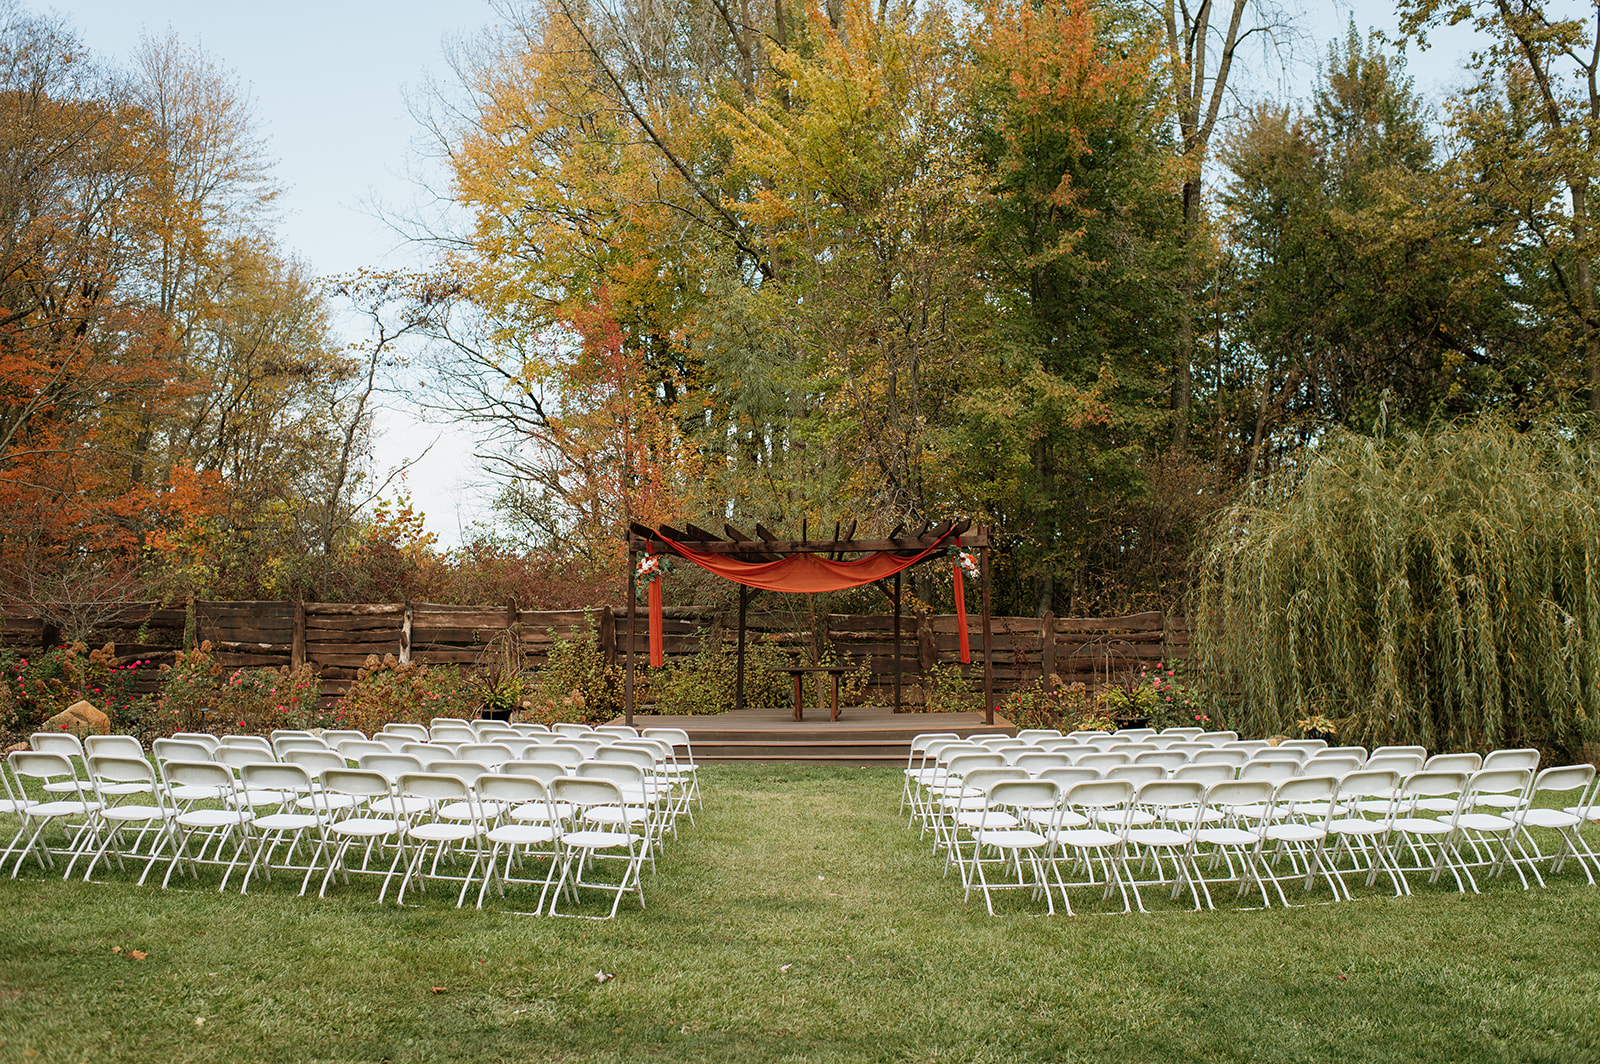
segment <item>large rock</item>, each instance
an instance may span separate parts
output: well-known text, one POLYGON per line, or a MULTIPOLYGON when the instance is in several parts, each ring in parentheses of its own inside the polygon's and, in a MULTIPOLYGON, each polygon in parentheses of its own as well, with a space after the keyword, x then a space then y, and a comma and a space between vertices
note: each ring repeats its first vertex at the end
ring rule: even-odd
POLYGON ((74 733, 81 738, 89 734, 109 734, 110 728, 109 717, 86 700, 77 702, 64 711, 50 718, 42 724, 41 731, 66 731, 74 733))

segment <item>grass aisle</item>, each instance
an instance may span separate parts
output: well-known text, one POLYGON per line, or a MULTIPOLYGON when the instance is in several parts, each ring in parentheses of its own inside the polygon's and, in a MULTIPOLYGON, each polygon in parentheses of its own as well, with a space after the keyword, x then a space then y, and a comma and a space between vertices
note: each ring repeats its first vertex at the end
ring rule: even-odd
POLYGON ((1542 892, 1494 883, 1483 898, 1433 890, 1400 902, 1373 891, 1353 904, 1196 915, 1170 911, 1140 918, 1039 916, 1026 896, 1008 899, 1004 918, 989 919, 978 898, 963 906, 960 889, 898 818, 899 774, 885 770, 737 767, 705 770, 707 806, 646 880, 646 912, 627 904, 614 922, 534 919, 505 912, 458 912, 437 895, 418 907, 376 906, 376 886, 357 882, 319 903, 279 883, 243 898, 210 890, 156 891, 127 884, 63 884, 34 870, 0 884, 0 1061, 1077 1061, 1576 1061, 1600 1059, 1600 892, 1569 875, 1542 892))

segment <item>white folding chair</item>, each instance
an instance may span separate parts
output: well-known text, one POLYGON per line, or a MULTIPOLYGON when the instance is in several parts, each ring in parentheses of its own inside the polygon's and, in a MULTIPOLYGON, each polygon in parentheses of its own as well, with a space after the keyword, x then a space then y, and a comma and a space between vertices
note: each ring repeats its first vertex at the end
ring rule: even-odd
POLYGON ((1177 900, 1186 884, 1193 897, 1195 910, 1200 910, 1202 882, 1194 866, 1195 834, 1202 819, 1205 786, 1195 781, 1158 779, 1139 784, 1134 803, 1153 817, 1154 821, 1143 826, 1130 826, 1126 838, 1130 846, 1138 848, 1143 868, 1153 872, 1153 878, 1136 878, 1133 883, 1142 912, 1142 897, 1139 887, 1149 885, 1170 885, 1172 899, 1177 900), (1172 864, 1172 876, 1165 875, 1166 861, 1172 864))
POLYGON ((279 796, 276 809, 256 815, 251 826, 255 845, 242 879, 240 893, 246 893, 250 879, 258 867, 269 881, 273 870, 308 874, 312 866, 312 839, 320 837, 328 811, 312 776, 303 766, 289 763, 257 763, 240 765, 239 777, 242 788, 248 793, 258 795, 275 794, 279 796), (302 863, 295 863, 294 856, 303 846, 308 850, 302 863), (274 861, 279 846, 285 847, 282 860, 274 861))
POLYGON ((167 800, 174 810, 163 838, 172 855, 162 882, 163 889, 169 885, 174 871, 181 865, 187 867, 192 878, 198 880, 200 864, 210 864, 224 869, 218 891, 225 890, 231 873, 250 842, 249 830, 255 814, 237 794, 236 782, 231 768, 216 761, 170 761, 162 768, 167 800), (224 862, 224 851, 231 842, 232 853, 224 862))
POLYGON ((322 897, 336 873, 347 886, 351 873, 384 877, 378 898, 381 903, 403 853, 399 842, 407 821, 401 816, 375 814, 369 805, 394 797, 394 787, 383 773, 364 769, 330 768, 319 774, 320 794, 329 797, 331 811, 323 824, 321 836, 301 888, 303 896, 313 873, 326 865, 317 896, 322 897), (349 850, 358 844, 361 848, 361 862, 358 868, 350 867, 349 850), (388 867, 379 872, 384 855, 390 855, 388 867), (360 809, 364 802, 370 808, 360 809))
MULTIPOLYGON (((120 869, 125 869, 125 858, 143 862, 146 874, 156 854, 156 845, 174 814, 152 764, 142 756, 129 757, 112 754, 89 753, 89 774, 96 791, 97 801, 90 832, 100 840, 85 869, 84 881, 90 881, 96 864, 109 854, 120 869), (124 842, 125 832, 135 828, 132 840, 124 842)), ((71 861, 66 874, 71 873, 71 861)))
MULTIPOLYGON (((1275 785, 1269 780, 1239 780, 1232 777, 1207 783, 1202 808, 1210 817, 1202 816, 1195 832, 1196 853, 1193 868, 1198 876, 1208 907, 1214 907, 1210 886, 1234 882, 1238 884, 1236 895, 1241 897, 1254 885, 1260 892, 1263 906, 1270 905, 1266 888, 1262 854, 1263 838, 1261 816, 1270 808, 1275 785)), ((1189 766, 1193 768, 1226 768, 1222 766, 1189 766)))
MULTIPOLYGON (((974 846, 974 869, 990 915, 995 916, 992 891, 1004 889, 1032 889, 1035 897, 1044 894, 1049 914, 1055 913, 1042 855, 1056 826, 1052 818, 1059 812, 1060 792, 1056 784, 1047 780, 998 780, 989 787, 980 823, 971 830, 974 846), (987 867, 997 864, 1015 871, 1015 880, 991 881, 987 867), (1047 817, 1041 831, 1023 824, 1022 817, 1028 814, 1047 817), (1024 872, 1023 855, 1033 874, 1031 884, 1024 872), (1001 817, 1010 819, 1011 827, 1000 826, 996 821, 1001 817), (997 860, 985 861, 985 851, 994 851, 997 860)), ((970 895, 971 883, 969 878, 964 897, 970 895)))
POLYGON ((531 775, 490 774, 480 777, 477 782, 478 793, 483 800, 497 803, 503 809, 500 817, 488 827, 485 837, 491 848, 484 865, 483 881, 478 894, 477 905, 479 909, 492 882, 499 896, 504 897, 506 884, 541 884, 540 894, 532 912, 538 916, 543 910, 560 862, 559 838, 562 832, 562 816, 550 798, 546 782, 531 775), (536 877, 514 875, 514 870, 533 858, 547 865, 542 881, 536 877), (503 852, 504 867, 496 865, 503 852))
POLYGON ((414 880, 425 893, 428 881, 461 882, 455 905, 460 908, 485 856, 480 844, 486 831, 481 804, 474 788, 458 776, 442 773, 403 773, 396 785, 396 797, 423 801, 423 808, 408 818, 400 839, 401 852, 410 851, 396 896, 396 905, 403 904, 405 893, 414 880), (440 866, 448 859, 457 864, 464 858, 470 858, 466 870, 454 874, 440 866))
POLYGON ((648 845, 647 829, 637 823, 633 810, 617 784, 608 779, 561 777, 551 783, 551 799, 572 807, 573 827, 560 836, 560 872, 551 896, 550 911, 551 916, 578 916, 586 914, 557 911, 563 896, 579 904, 582 890, 596 890, 615 896, 609 913, 603 919, 615 917, 624 894, 635 894, 643 910, 642 866, 648 845), (615 881, 598 878, 598 870, 604 862, 620 867, 615 881))
POLYGON ((16 877, 25 858, 32 852, 42 868, 54 869, 56 856, 73 856, 90 836, 86 835, 91 816, 98 807, 91 783, 65 753, 31 750, 10 753, 7 762, 20 794, 23 781, 32 780, 44 791, 44 799, 24 804, 16 812, 20 819, 19 830, 6 850, 6 857, 15 851, 17 856, 12 871, 12 879, 16 877), (44 832, 51 827, 59 827, 66 833, 66 841, 52 848, 44 832), (67 784, 71 789, 49 789, 53 785, 67 784))
POLYGON ((1574 857, 1591 885, 1596 883, 1590 867, 1600 868, 1600 859, 1582 838, 1580 832, 1587 819, 1583 799, 1592 794, 1597 769, 1591 763, 1547 768, 1538 773, 1529 790, 1527 803, 1513 813, 1518 833, 1531 851, 1534 862, 1544 858, 1529 828, 1554 831, 1561 840, 1564 848, 1554 857, 1550 872, 1559 874, 1568 856, 1574 857), (1563 808, 1536 805, 1540 795, 1565 796, 1578 795, 1579 806, 1563 808))
POLYGON ((1048 856, 1057 863, 1056 876, 1067 913, 1073 913, 1068 888, 1096 886, 1102 888, 1102 900, 1110 899, 1113 888, 1120 891, 1126 914, 1134 910, 1128 893, 1132 878, 1126 865, 1126 819, 1114 815, 1127 807, 1134 797, 1134 787, 1126 781, 1086 780, 1069 786, 1062 797, 1062 826, 1046 834, 1052 846, 1048 856), (1084 878, 1069 882, 1063 878, 1059 864, 1069 862, 1082 871, 1084 878), (1100 862, 1101 878, 1095 876, 1095 863, 1100 862), (1066 818, 1073 816, 1073 826, 1069 826, 1066 818))

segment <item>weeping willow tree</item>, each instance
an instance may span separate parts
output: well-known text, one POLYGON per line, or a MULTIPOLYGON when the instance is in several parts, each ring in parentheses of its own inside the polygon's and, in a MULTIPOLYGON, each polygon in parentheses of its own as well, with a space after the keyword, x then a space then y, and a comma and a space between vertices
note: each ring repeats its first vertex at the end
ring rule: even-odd
POLYGON ((1548 426, 1522 432, 1488 419, 1435 432, 1371 437, 1341 434, 1317 446, 1294 476, 1227 510, 1202 551, 1194 608, 1197 669, 1217 711, 1252 734, 1297 733, 1296 722, 1316 714, 1333 721, 1346 741, 1420 743, 1433 750, 1533 745, 1567 757, 1596 736, 1600 702, 1600 445, 1548 426))

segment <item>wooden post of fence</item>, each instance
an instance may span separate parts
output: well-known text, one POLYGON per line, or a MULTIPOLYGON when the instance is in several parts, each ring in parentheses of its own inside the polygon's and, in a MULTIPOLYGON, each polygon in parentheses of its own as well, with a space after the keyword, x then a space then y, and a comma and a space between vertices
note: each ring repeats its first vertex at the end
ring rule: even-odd
POLYGON ((407 600, 404 605, 400 638, 400 646, 398 660, 401 665, 409 664, 411 657, 414 605, 413 601, 407 600))
POLYGON ((1046 690, 1051 690, 1055 687, 1053 678, 1056 674, 1055 617, 1053 611, 1046 610, 1040 619, 1041 645, 1041 662, 1042 674, 1046 690))
POLYGON ((625 724, 633 725, 635 690, 635 680, 634 645, 636 633, 636 592, 634 584, 634 575, 638 563, 637 552, 630 547, 627 572, 624 578, 625 591, 627 599, 627 634, 626 663, 624 684, 625 710, 625 724))
POLYGON ((303 595, 297 594, 294 601, 293 622, 291 641, 291 671, 299 671, 306 663, 306 610, 303 595))
POLYGON ((617 658, 615 614, 613 608, 608 605, 601 609, 597 618, 597 640, 601 650, 603 663, 608 667, 616 664, 617 658))

